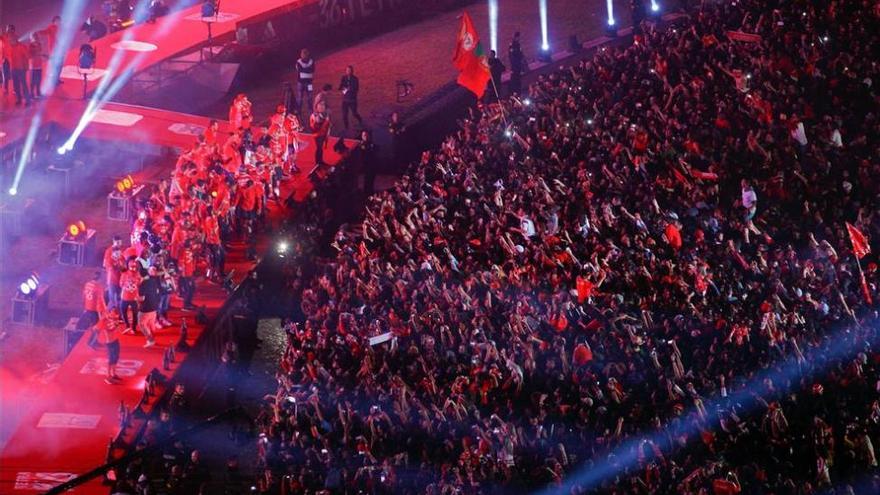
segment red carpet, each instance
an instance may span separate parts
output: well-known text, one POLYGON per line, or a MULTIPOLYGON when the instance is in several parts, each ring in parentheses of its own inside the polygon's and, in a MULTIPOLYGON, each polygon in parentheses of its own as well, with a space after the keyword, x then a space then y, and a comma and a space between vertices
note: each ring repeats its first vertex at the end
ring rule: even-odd
MULTIPOLYGON (((176 325, 157 333, 157 346, 149 349, 143 348, 144 339, 141 335, 121 337, 122 350, 118 371, 125 379, 120 385, 107 385, 103 381, 106 352, 89 349, 84 338, 76 345, 51 381, 44 385, 33 385, 37 390, 27 391, 37 395, 36 405, 25 416, 0 457, 0 494, 42 492, 59 483, 104 464, 109 440, 117 434, 119 427, 118 407, 121 401, 131 408, 141 399, 146 375, 154 368, 161 369, 164 349, 178 340, 181 318, 187 318, 191 345, 205 329, 194 322, 194 314, 180 311, 180 299, 174 299, 171 319, 176 325)), ((227 298, 225 292, 216 285, 200 280, 194 304, 206 307, 210 316, 214 315, 227 298)), ((229 251, 227 269, 235 269, 240 281, 254 265, 245 259, 243 244, 234 242, 229 251)), ((298 199, 304 198, 312 188, 312 184, 302 173, 283 184, 283 195, 295 194, 298 199)), ((108 489, 98 479, 69 493, 107 495, 108 489)), ((298 158, 299 167, 307 172, 314 162, 313 151, 301 154, 298 158)), ((281 206, 271 203, 269 219, 277 219, 286 213, 281 206)), ((170 371, 162 371, 168 377, 176 372, 185 355, 180 355, 170 371)), ((329 148, 326 154, 329 164, 337 163, 340 157, 329 148)), ((267 240, 263 239, 261 249, 265 250, 267 240)), ((92 216, 102 215, 104 211, 95 211, 92 216)), ((79 293, 69 295, 79 299, 79 293)))

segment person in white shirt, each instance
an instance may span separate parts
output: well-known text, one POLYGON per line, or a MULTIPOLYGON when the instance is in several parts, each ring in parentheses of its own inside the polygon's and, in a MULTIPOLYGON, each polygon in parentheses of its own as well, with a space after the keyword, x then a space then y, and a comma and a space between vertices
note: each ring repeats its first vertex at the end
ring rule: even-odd
POLYGON ((749 242, 749 233, 761 234, 760 232, 754 224, 753 219, 756 213, 757 205, 757 195, 753 188, 745 178, 741 182, 741 204, 745 210, 744 223, 745 221, 744 235, 746 242, 749 242))

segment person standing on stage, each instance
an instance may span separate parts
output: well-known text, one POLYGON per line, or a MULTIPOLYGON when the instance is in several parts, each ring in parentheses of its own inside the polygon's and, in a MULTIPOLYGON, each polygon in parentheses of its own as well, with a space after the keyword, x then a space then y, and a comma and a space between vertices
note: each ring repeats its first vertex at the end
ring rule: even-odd
POLYGON ((308 113, 312 110, 312 101, 313 87, 315 72, 315 61, 311 57, 308 49, 301 49, 300 57, 296 62, 297 78, 298 115, 303 115, 303 104, 306 103, 308 113))
POLYGON ((511 72, 511 76, 509 84, 509 89, 511 94, 520 94, 522 90, 521 81, 521 75, 523 74, 525 65, 525 58, 521 48, 520 37, 520 33, 516 32, 513 37, 508 49, 508 56, 511 72))
MULTIPOLYGON (((44 54, 44 58, 51 59, 57 40, 58 32, 61 20, 60 16, 55 16, 47 27, 40 31, 38 31, 38 34, 45 37, 46 42, 43 48, 45 48, 44 54)), ((54 77, 50 84, 61 84, 60 75, 63 63, 58 63, 53 75, 52 73, 48 74, 49 77, 54 77)), ((51 60, 50 63, 47 67, 47 70, 51 70, 51 60)))
POLYGON ((324 102, 319 102, 316 106, 310 118, 310 127, 315 139, 316 153, 315 158, 317 166, 326 165, 323 158, 324 148, 326 145, 330 130, 330 119, 324 102))
POLYGON ((488 101, 497 101, 501 98, 500 87, 502 80, 502 76, 506 68, 502 62, 497 56, 495 50, 490 50, 488 60, 488 64, 491 77, 488 89, 486 93, 488 101))
POLYGON ((9 24, 6 28, 4 33, 0 37, 0 59, 2 59, 2 69, 3 89, 4 95, 8 95, 10 83, 12 82, 11 62, 12 56, 12 39, 15 38, 15 25, 9 24))
POLYGON ((139 287, 140 300, 139 313, 139 327, 143 335, 146 337, 147 341, 144 347, 150 347, 155 345, 154 335, 156 330, 160 329, 157 318, 157 314, 162 294, 162 288, 158 270, 155 266, 148 267, 148 276, 144 278, 139 287))
POLYGON ((130 259, 127 265, 128 269, 120 275, 119 282, 120 284, 121 302, 119 307, 122 320, 127 328, 124 332, 133 334, 138 327, 139 299, 139 287, 142 281, 142 277, 139 269, 141 265, 134 259, 130 259), (129 310, 131 310, 131 317, 129 317, 129 310))
POLYGON ((188 239, 184 242, 182 251, 179 262, 179 270, 180 274, 179 285, 180 294, 183 301, 183 310, 190 311, 196 309, 193 303, 196 287, 195 281, 196 261, 195 252, 192 245, 192 241, 188 239))
POLYGON ((347 131, 349 128, 349 111, 363 128, 363 122, 358 110, 359 77, 355 76, 353 66, 350 65, 346 67, 345 73, 342 77, 338 88, 342 93, 342 112, 344 126, 347 131))
POLYGON ((108 312, 92 327, 92 331, 96 333, 96 339, 98 343, 105 346, 107 350, 107 375, 104 381, 108 384, 116 384, 121 380, 116 371, 116 366, 119 360, 120 355, 119 328, 121 324, 117 310, 115 309, 108 312))
POLYGON ((84 330, 91 328, 99 321, 99 317, 105 313, 107 308, 104 297, 104 287, 101 285, 100 280, 102 273, 99 271, 94 274, 93 279, 87 282, 83 288, 83 300, 84 310, 77 323, 77 329, 84 330))
POLYGON ((401 160, 404 153, 403 142, 403 134, 406 129, 405 123, 401 120, 399 112, 395 111, 391 115, 388 125, 388 132, 391 137, 392 157, 392 164, 396 166, 401 160))
POLYGON ((10 48, 10 65, 13 85, 16 101, 16 105, 24 104, 29 105, 31 101, 30 94, 27 83, 27 75, 29 64, 29 50, 28 46, 20 42, 14 34, 9 38, 10 48))
POLYGON ((33 33, 31 37, 31 41, 28 46, 28 58, 30 73, 30 79, 28 87, 28 92, 31 99, 37 99, 41 97, 40 88, 42 81, 42 74, 43 60, 42 47, 37 33, 33 33))
POLYGON ((106 249, 103 258, 103 267, 105 272, 108 295, 108 308, 118 308, 120 301, 120 277, 126 266, 124 260, 122 250, 122 241, 120 236, 116 235, 113 238, 112 245, 106 249))

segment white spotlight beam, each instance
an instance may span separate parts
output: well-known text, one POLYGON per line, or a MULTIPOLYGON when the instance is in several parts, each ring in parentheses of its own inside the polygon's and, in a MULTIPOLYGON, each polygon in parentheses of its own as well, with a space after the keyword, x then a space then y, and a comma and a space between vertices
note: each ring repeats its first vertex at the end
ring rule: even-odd
POLYGON ((490 46, 492 50, 498 51, 498 0, 488 0, 488 4, 490 36, 490 46))
POLYGON ((548 21, 547 0, 539 0, 540 17, 542 40, 542 50, 549 50, 548 27, 548 21))
MULTIPOLYGON (((117 94, 131 78, 137 68, 146 56, 146 52, 141 52, 134 56, 121 72, 120 77, 112 78, 117 72, 121 63, 123 50, 117 50, 108 65, 107 72, 101 80, 74 131, 68 139, 57 151, 62 154, 73 149, 77 141, 99 110, 117 94)), ((160 19, 158 28, 154 36, 158 38, 164 36, 174 27, 177 16, 165 16, 160 19)), ((135 9, 135 13, 141 13, 149 6, 149 0, 140 0, 135 9)), ((133 38, 133 30, 129 29, 123 35, 123 40, 127 41, 133 38)), ((174 6, 175 8, 182 4, 182 0, 178 0, 174 6)))
POLYGON ((607 22, 608 26, 614 26, 616 23, 614 16, 613 7, 613 0, 606 0, 607 16, 607 22))
POLYGON ((30 159, 33 148, 42 120, 43 107, 42 105, 32 119, 17 166, 13 181, 13 184, 9 191, 12 195, 16 194, 26 166, 30 159))
POLYGON ((62 9, 61 16, 61 21, 56 39, 55 45, 50 53, 47 68, 47 77, 44 77, 41 86, 41 90, 42 94, 47 95, 52 94, 57 84, 64 61, 66 55, 71 45, 74 38, 80 27, 77 21, 81 18, 83 12, 88 1, 86 0, 65 0, 62 9))

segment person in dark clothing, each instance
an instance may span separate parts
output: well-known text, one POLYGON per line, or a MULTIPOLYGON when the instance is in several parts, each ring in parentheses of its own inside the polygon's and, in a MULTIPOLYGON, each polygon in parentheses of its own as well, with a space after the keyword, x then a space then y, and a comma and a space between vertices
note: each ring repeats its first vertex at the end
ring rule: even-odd
POLYGON ((491 80, 489 82, 489 91, 486 92, 487 97, 491 98, 491 101, 496 101, 501 97, 499 85, 501 84, 502 76, 506 68, 499 58, 497 56, 495 50, 490 50, 488 60, 488 64, 491 76, 491 80))
POLYGON ((148 276, 141 283, 138 290, 141 298, 139 310, 140 312, 139 317, 140 329, 147 340, 145 347, 150 347, 155 344, 154 332, 160 328, 158 324, 157 313, 163 292, 162 283, 159 276, 158 270, 155 266, 151 266, 148 270, 148 276))
POLYGON ((300 58, 296 61, 297 81, 297 86, 298 114, 302 117, 312 110, 312 105, 313 85, 315 73, 315 61, 311 57, 308 49, 301 49, 300 58), (303 113, 303 107, 304 103, 306 107, 306 114, 303 113))
POLYGON ((524 55, 522 51, 520 40, 520 33, 516 32, 513 37, 508 49, 508 57, 511 73, 509 84, 509 89, 512 94, 518 94, 522 91, 521 82, 521 76, 524 71, 525 66, 524 59, 524 55))
POLYGON ((404 154, 403 141, 402 136, 406 129, 405 125, 401 119, 399 113, 395 111, 391 115, 388 125, 388 132, 391 137, 392 153, 392 164, 397 166, 404 154))
POLYGON ((338 88, 342 93, 342 107, 343 121, 345 129, 349 130, 349 111, 354 117, 360 126, 364 125, 361 117, 358 112, 358 104, 357 100, 359 89, 359 80, 354 74, 353 66, 349 65, 346 69, 345 73, 342 77, 338 88))
POLYGON ((80 31, 84 32, 88 36, 90 41, 94 41, 106 35, 107 33, 107 26, 94 16, 90 16, 82 25, 80 31))
POLYGON ((374 186, 377 173, 376 168, 376 146, 372 139, 372 133, 366 129, 361 132, 361 138, 357 148, 361 166, 364 172, 364 191, 367 196, 374 194, 374 186))

